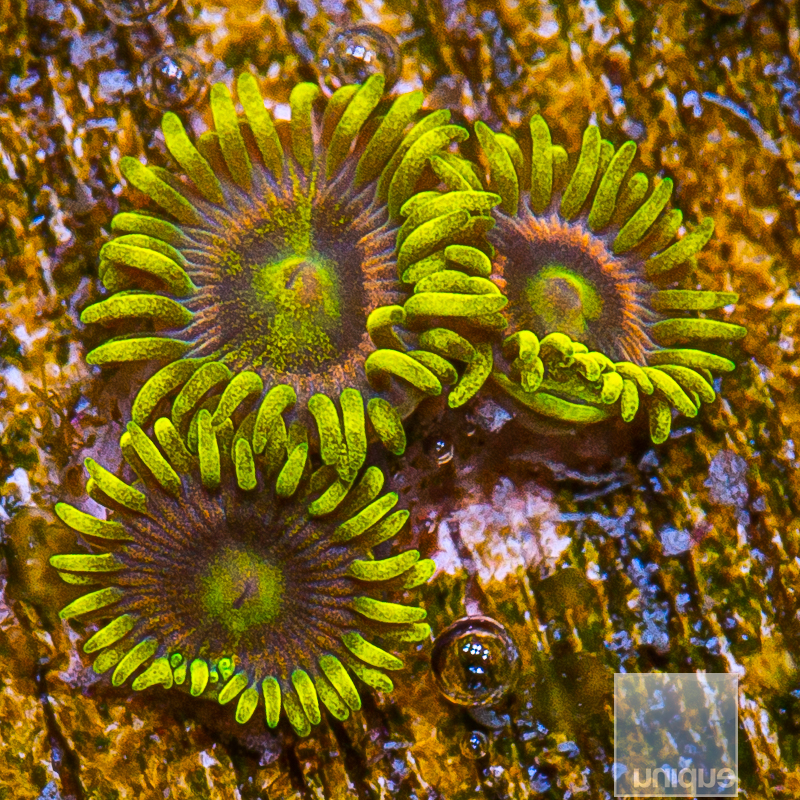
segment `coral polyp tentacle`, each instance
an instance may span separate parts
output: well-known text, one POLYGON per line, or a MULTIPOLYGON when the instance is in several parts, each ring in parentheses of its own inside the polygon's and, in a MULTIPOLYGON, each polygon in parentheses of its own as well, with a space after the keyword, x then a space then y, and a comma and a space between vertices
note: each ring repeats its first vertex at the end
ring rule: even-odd
POLYGON ((723 345, 745 336, 745 328, 707 314, 734 304, 738 298, 730 292, 673 287, 680 278, 676 270, 703 249, 714 229, 710 218, 676 240, 684 216, 669 206, 674 187, 670 178, 652 180, 644 173, 629 174, 638 148, 630 141, 615 149, 594 124, 586 127, 572 170, 566 150, 554 144, 548 124, 539 114, 530 121, 530 146, 525 152, 514 139, 479 122, 474 126, 489 193, 470 186, 442 195, 420 193, 400 209, 407 218, 399 233, 401 278, 415 287, 403 306, 406 324, 419 329, 419 347, 449 361, 459 372, 447 395, 451 406, 460 406, 480 391, 487 379, 523 407, 572 425, 595 422, 617 416, 630 423, 642 403, 647 409, 654 440, 663 441, 671 429, 665 418, 674 411, 694 418, 701 402, 712 402, 715 396, 703 371, 729 371, 734 363, 721 355, 692 348, 723 345), (484 237, 475 235, 484 217, 491 220, 484 237))
MULTIPOLYGON (((124 177, 160 209, 157 213, 125 211, 111 224, 118 236, 101 249, 100 277, 110 296, 84 310, 82 321, 105 326, 118 335, 88 353, 88 363, 106 367, 131 362, 167 362, 142 386, 134 402, 133 419, 141 427, 165 411, 192 449, 198 433, 197 414, 202 406, 210 412, 214 429, 230 421, 234 428, 277 386, 291 386, 297 395, 299 420, 311 423, 306 404, 319 393, 333 400, 349 387, 391 404, 402 418, 427 394, 441 393, 441 381, 422 361, 386 355, 386 350, 404 354, 409 348, 398 331, 405 321, 402 302, 410 291, 400 280, 407 267, 463 236, 474 237, 494 222, 487 216, 498 197, 480 190, 477 174, 447 148, 469 137, 466 129, 449 123, 449 111, 421 114, 423 95, 417 91, 384 104, 384 76, 373 75, 360 86, 343 86, 325 103, 316 84, 300 83, 291 90, 289 123, 274 122, 252 74, 242 74, 235 87, 241 112, 226 84, 213 85, 209 96, 214 129, 194 141, 177 114, 167 112, 162 121, 164 141, 181 174, 149 167, 127 156, 120 161, 124 177), (420 181, 438 185, 432 160, 461 176, 465 188, 453 201, 439 189, 421 192, 433 199, 400 229, 402 207, 415 202, 420 181), (442 224, 448 206, 459 208, 442 224), (156 335, 136 334, 154 328, 156 335)), ((364 449, 359 441, 341 474, 358 468, 353 454, 364 449)), ((357 422, 346 421, 345 439, 352 438, 357 422)))
MULTIPOLYGON (((232 705, 238 723, 250 721, 261 704, 267 726, 276 727, 283 713, 298 734, 306 735, 327 709, 335 719, 344 719, 362 705, 353 677, 386 692, 392 684, 380 671, 400 669, 402 661, 390 651, 397 644, 422 640, 430 635, 423 610, 398 594, 431 578, 434 564, 414 549, 376 559, 372 548, 396 535, 408 518, 408 512, 394 510, 397 493, 382 494, 383 474, 371 466, 356 484, 354 473, 335 506, 316 516, 309 509, 339 478, 326 472, 339 463, 346 443, 339 433, 329 433, 322 450, 326 465, 312 475, 292 457, 304 447, 303 432, 293 424, 278 448, 284 454, 268 465, 263 457, 273 449, 270 437, 257 457, 245 432, 235 440, 232 460, 226 456, 227 449, 208 409, 200 410, 197 458, 190 471, 178 473, 171 465, 187 458, 170 435, 152 439, 132 421, 120 445, 139 482, 135 488, 88 458, 85 465, 105 497, 111 519, 101 519, 63 503, 55 506, 59 518, 77 533, 102 542, 105 551, 53 555, 50 563, 69 584, 75 576, 100 586, 74 599, 60 613, 63 619, 79 618, 96 628, 82 649, 93 658, 96 673, 111 671, 112 685, 130 684, 136 692, 163 686, 232 705)), ((316 394, 312 407, 327 428, 339 420, 331 398, 316 394)), ((356 390, 348 390, 343 404, 349 415, 363 415, 363 400, 356 390)), ((273 396, 271 414, 278 420, 291 398, 273 396)), ((174 430, 171 420, 161 417, 154 427, 162 432, 174 430)))

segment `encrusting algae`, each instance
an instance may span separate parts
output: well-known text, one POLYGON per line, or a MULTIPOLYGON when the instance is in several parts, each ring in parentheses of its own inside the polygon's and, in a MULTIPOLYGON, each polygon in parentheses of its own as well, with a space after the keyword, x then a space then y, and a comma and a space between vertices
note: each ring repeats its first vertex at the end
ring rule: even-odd
MULTIPOLYGON (((681 288, 681 274, 714 233, 710 218, 675 242, 684 217, 678 209, 666 210, 672 191, 671 179, 656 180, 648 196, 650 180, 642 171, 627 177, 637 149, 632 140, 615 149, 593 124, 586 129, 577 162, 571 171, 566 150, 552 143, 549 128, 540 115, 530 122, 531 143, 526 153, 510 135, 494 133, 480 121, 475 127, 489 190, 500 200, 485 228, 489 250, 466 243, 440 248, 403 278, 414 285, 414 294, 405 304, 406 314, 418 316, 424 346, 465 367, 448 403, 455 408, 474 396, 488 379, 521 406, 553 420, 576 424, 591 423, 617 416, 630 423, 642 403, 646 407, 653 442, 661 443, 670 435, 673 408, 687 417, 696 417, 701 403, 715 400, 712 373, 733 370, 734 362, 705 348, 743 337, 746 329, 696 312, 711 312, 737 302, 736 293, 681 288)), ((439 199, 418 195, 406 205, 407 227, 413 230, 422 220, 443 230, 459 205, 461 194, 454 192, 439 199)))
POLYGON ((377 467, 367 468, 351 492, 338 493, 330 466, 313 473, 287 455, 282 423, 274 425, 263 456, 254 457, 250 440, 238 437, 233 446, 233 462, 222 453, 207 410, 200 411, 198 455, 190 454, 167 417, 156 420, 157 443, 132 421, 120 442, 124 456, 142 482, 129 486, 92 459, 86 459, 89 496, 112 511, 108 519, 97 518, 63 502, 55 507, 59 518, 91 543, 91 553, 53 555, 51 562, 65 581, 88 589, 59 612, 62 618, 105 623, 84 643, 84 653, 96 654, 93 670, 110 674, 114 687, 132 680, 133 690, 177 686, 225 705, 237 699, 235 717, 240 724, 249 721, 261 703, 269 727, 277 727, 282 708, 295 731, 304 736, 321 720, 321 704, 340 721, 362 705, 351 674, 382 692, 392 691, 392 681, 384 672, 400 669, 404 662, 372 641, 377 637, 389 646, 422 640, 431 636, 423 608, 388 601, 386 597, 423 584, 432 576, 434 564, 412 549, 378 560, 371 550, 394 536, 408 520, 408 511, 392 511, 398 500, 396 492, 381 494, 385 477, 377 467))

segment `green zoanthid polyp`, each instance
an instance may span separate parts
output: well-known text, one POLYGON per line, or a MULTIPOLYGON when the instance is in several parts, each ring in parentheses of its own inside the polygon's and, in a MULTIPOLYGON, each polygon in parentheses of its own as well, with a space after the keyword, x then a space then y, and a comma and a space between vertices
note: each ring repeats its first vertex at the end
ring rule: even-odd
MULTIPOLYGON (((450 111, 421 112, 423 93, 413 92, 387 101, 383 96, 384 78, 375 74, 361 86, 342 86, 325 103, 316 84, 299 83, 290 94, 291 120, 274 123, 253 76, 245 72, 236 82, 241 115, 226 84, 213 85, 209 98, 215 128, 193 142, 176 113, 166 113, 161 124, 166 145, 183 174, 147 166, 128 156, 120 161, 121 172, 155 209, 119 212, 111 226, 118 235, 101 249, 100 276, 110 296, 84 310, 81 320, 110 327, 116 335, 87 354, 88 363, 103 366, 147 361, 161 366, 138 391, 132 410, 133 421, 145 426, 169 400, 175 424, 182 436, 202 406, 215 413, 214 402, 242 411, 277 385, 290 389, 301 413, 314 396, 336 399, 346 387, 356 388, 365 396, 369 425, 392 452, 404 451, 401 419, 424 395, 439 394, 451 369, 433 354, 402 347, 393 327, 403 321, 402 302, 407 294, 397 276, 396 241, 401 209, 421 184, 432 186, 466 169, 448 148, 469 135, 465 129, 449 123, 450 111)), ((464 212, 458 218, 461 228, 471 225, 464 212)), ((417 246, 431 245, 417 236, 417 246)))
MULTIPOLYGON (((736 293, 688 288, 693 259, 713 234, 713 221, 708 218, 677 240, 683 221, 681 210, 667 208, 672 192, 671 178, 650 180, 642 171, 629 175, 637 147, 629 140, 616 149, 593 124, 585 130, 581 149, 571 166, 567 151, 552 142, 549 127, 540 115, 530 122, 531 142, 524 150, 512 136, 494 133, 480 121, 475 127, 488 190, 500 199, 491 214, 495 224, 486 228, 486 242, 494 248, 493 264, 485 248, 447 245, 405 278, 414 284, 414 293, 405 304, 405 311, 423 330, 419 337, 421 346, 465 367, 449 398, 450 406, 463 405, 489 379, 521 409, 573 424, 591 423, 618 416, 629 423, 643 404, 647 410, 652 440, 660 443, 669 436, 673 411, 695 418, 702 403, 715 400, 712 373, 733 370, 734 363, 713 350, 745 335, 745 328, 719 319, 719 310, 738 301, 736 293)), ((419 201, 410 211, 402 230, 413 231, 421 219, 443 221, 432 207, 435 200, 419 201)))
POLYGON ((298 461, 281 422, 272 426, 262 455, 254 454, 250 438, 236 437, 227 459, 206 409, 199 414, 197 456, 189 452, 168 417, 157 419, 155 441, 132 421, 119 444, 141 483, 130 485, 88 458, 88 495, 111 511, 104 520, 62 502, 55 507, 59 517, 88 543, 90 551, 52 556, 51 563, 66 582, 79 585, 86 591, 61 610, 62 619, 79 619, 94 631, 83 647, 97 673, 111 672, 111 684, 119 687, 132 678, 133 690, 178 686, 192 695, 235 705, 235 720, 245 724, 259 708, 269 727, 277 727, 282 709, 297 734, 307 735, 325 707, 335 719, 345 719, 362 704, 353 677, 382 692, 393 690, 388 672, 402 668, 403 662, 387 649, 430 637, 423 608, 391 601, 429 580, 435 565, 413 549, 377 559, 372 550, 401 531, 409 512, 395 509, 397 494, 383 492, 383 472, 370 466, 353 485, 342 488, 331 465, 312 473, 305 460, 298 461))

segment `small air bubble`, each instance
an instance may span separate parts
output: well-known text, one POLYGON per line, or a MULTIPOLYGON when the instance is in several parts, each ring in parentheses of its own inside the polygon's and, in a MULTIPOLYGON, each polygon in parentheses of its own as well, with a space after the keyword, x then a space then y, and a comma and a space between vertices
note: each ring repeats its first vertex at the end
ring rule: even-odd
POLYGON ((451 625, 436 638, 432 652, 431 660, 433 672, 440 690, 447 699, 459 705, 470 707, 495 705, 514 687, 520 670, 520 658, 518 649, 505 628, 498 622, 488 617, 477 616, 461 618, 451 625))
POLYGON ((441 467, 453 461, 455 450, 453 442, 448 438, 442 435, 436 435, 429 440, 427 449, 430 456, 437 466, 441 467))
POLYGON ((488 737, 482 731, 471 731, 464 736, 461 743, 461 749, 463 754, 468 758, 472 760, 478 760, 485 757, 488 753, 489 747, 488 737))
POLYGON ((390 89, 399 78, 402 65, 402 58, 397 40, 377 26, 365 23, 336 29, 325 39, 319 51, 319 59, 321 79, 325 89, 336 89, 345 84, 362 83, 373 74, 382 73, 385 77, 385 90, 390 89))
POLYGON ((178 110, 188 107, 200 97, 205 88, 205 75, 201 66, 189 55, 177 50, 167 50, 152 57, 143 64, 137 79, 137 83, 146 104, 153 109, 162 110, 178 110))

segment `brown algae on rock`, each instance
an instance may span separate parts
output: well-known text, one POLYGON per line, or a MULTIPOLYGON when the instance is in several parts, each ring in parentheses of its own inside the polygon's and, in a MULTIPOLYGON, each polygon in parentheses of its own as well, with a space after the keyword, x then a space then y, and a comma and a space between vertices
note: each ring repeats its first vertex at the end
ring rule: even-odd
MULTIPOLYGON (((413 16, 384 5, 367 16, 402 43, 403 65, 397 92, 423 89, 434 106, 464 110, 465 116, 524 139, 528 117, 541 112, 559 145, 576 155, 592 112, 604 136, 616 144, 635 139, 644 172, 674 177, 676 203, 691 221, 713 216, 716 232, 697 261, 697 290, 739 293, 736 318, 749 332, 729 353, 738 369, 723 377, 720 404, 702 411, 662 445, 625 464, 630 482, 586 499, 585 486, 565 474, 556 483, 531 468, 522 475, 509 468, 479 480, 485 496, 502 476, 512 479, 514 496, 531 482, 542 482, 560 513, 555 532, 571 542, 554 567, 569 565, 592 584, 596 600, 566 606, 539 586, 550 572, 512 569, 484 586, 482 612, 502 621, 522 648, 522 677, 510 702, 478 721, 457 716, 439 696, 424 660, 406 657, 409 672, 390 695, 362 692, 363 710, 334 728, 320 725, 303 741, 234 740, 193 718, 193 700, 172 689, 162 695, 186 704, 152 703, 153 690, 139 694, 82 679, 74 649, 84 643, 67 625, 55 627, 19 594, 14 576, 1 589, 0 650, 6 670, 0 689, 15 725, 1 732, 0 790, 13 797, 146 797, 157 787, 181 798, 345 797, 352 793, 463 797, 607 792, 612 758, 602 691, 574 695, 600 663, 605 671, 744 671, 739 747, 742 787, 753 797, 794 798, 800 790, 793 653, 797 653, 798 458, 797 337, 800 321, 794 265, 800 257, 798 226, 798 9, 761 0, 737 18, 716 13, 699 3, 534 5, 522 12, 508 5, 423 4, 413 16), (490 738, 488 756, 473 762, 461 750, 462 737, 478 728, 490 738), (669 530, 692 533, 690 548, 665 556, 662 533, 669 530), (53 643, 39 651, 32 631, 53 643)), ((168 166, 157 136, 158 120, 137 95, 135 71, 160 46, 136 29, 111 29, 93 5, 36 2, 3 17, 0 147, 2 329, 0 413, 3 514, 15 519, 27 507, 46 515, 59 498, 82 504, 82 461, 86 454, 113 464, 120 428, 130 416, 111 371, 96 375, 84 367, 75 313, 94 301, 97 257, 122 190, 119 154, 168 166)), ((276 117, 289 119, 289 95, 296 83, 316 79, 313 57, 332 26, 342 25, 341 10, 311 1, 273 18, 252 2, 234 6, 181 4, 154 27, 194 56, 215 80, 220 66, 251 65, 276 117)), ((432 552, 428 520, 414 503, 422 480, 437 484, 440 515, 457 506, 472 480, 460 455, 476 437, 453 437, 454 456, 445 468, 394 463, 393 487, 405 478, 401 504, 412 512, 401 546, 432 552), (451 467, 460 479, 442 484, 442 471, 451 467)), ((464 567, 439 575, 424 593, 429 622, 438 631, 463 614, 468 557, 456 551, 464 567)), ((21 533, 3 517, 0 575, 17 569, 9 539, 21 533)), ((198 113, 190 112, 186 128, 203 129, 198 113)), ((356 23, 368 12, 347 6, 356 23)), ((408 450, 416 447, 413 421, 408 450)))

